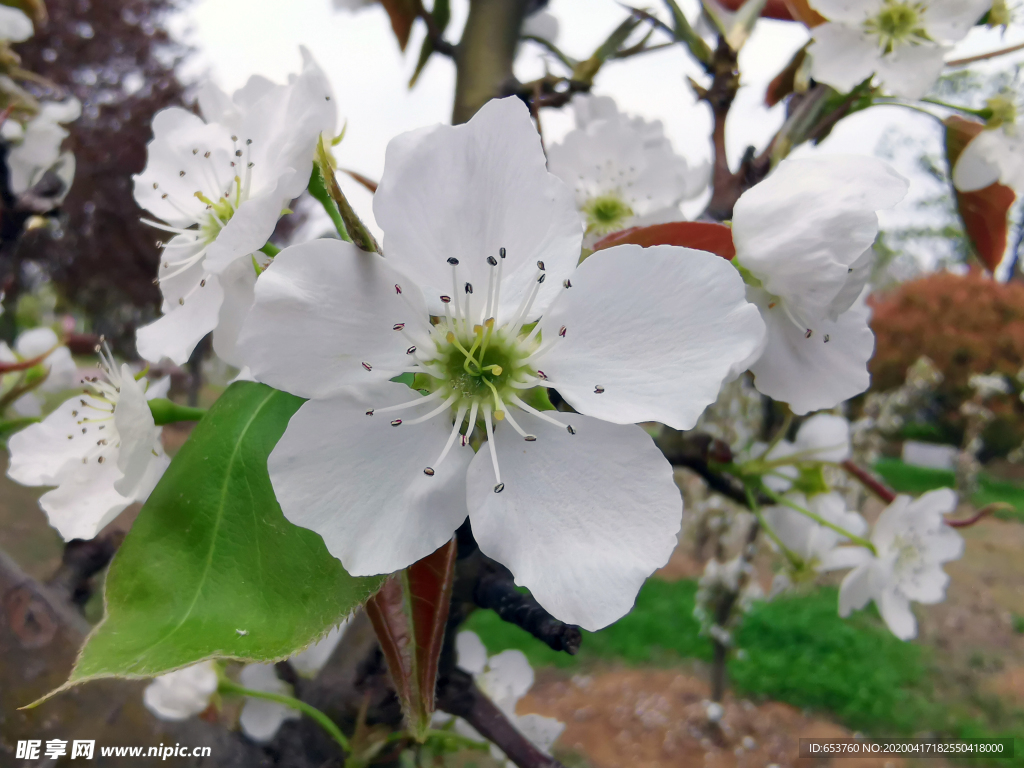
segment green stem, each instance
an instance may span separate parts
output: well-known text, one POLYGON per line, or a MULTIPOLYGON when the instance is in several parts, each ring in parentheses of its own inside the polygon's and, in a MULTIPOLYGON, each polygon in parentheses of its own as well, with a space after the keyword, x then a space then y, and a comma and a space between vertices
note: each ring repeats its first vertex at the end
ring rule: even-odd
POLYGON ((168 399, 162 398, 156 398, 149 401, 150 408, 157 426, 184 421, 200 421, 206 413, 206 409, 179 405, 168 399))
POLYGON ((338 727, 328 716, 318 709, 300 700, 293 697, 245 688, 227 679, 222 677, 219 686, 219 692, 226 694, 233 694, 275 702, 301 712, 317 722, 342 748, 347 754, 352 751, 348 740, 338 727))
POLYGON ((272 258, 277 256, 281 252, 281 248, 269 242, 268 242, 259 250, 263 253, 271 257, 272 258))
POLYGON ((853 543, 866 548, 873 554, 877 555, 874 545, 869 541, 848 531, 815 513, 798 505, 773 491, 763 484, 760 490, 775 501, 796 511, 823 526, 835 531, 848 539, 853 543))
POLYGON ((992 115, 991 109, 974 109, 945 102, 941 100, 929 97, 923 97, 920 102, 930 104, 976 116, 984 120, 989 119, 992 115))
POLYGON ((798 568, 802 565, 803 561, 798 555, 785 545, 772 528, 767 524, 760 506, 757 501, 756 495, 751 487, 745 484, 744 489, 745 490, 749 507, 766 533, 793 566, 798 568))
POLYGON ((314 164, 308 188, 310 195, 321 204, 331 219, 340 238, 347 243, 352 241, 341 215, 337 205, 331 197, 327 189, 322 175, 318 166, 314 164))

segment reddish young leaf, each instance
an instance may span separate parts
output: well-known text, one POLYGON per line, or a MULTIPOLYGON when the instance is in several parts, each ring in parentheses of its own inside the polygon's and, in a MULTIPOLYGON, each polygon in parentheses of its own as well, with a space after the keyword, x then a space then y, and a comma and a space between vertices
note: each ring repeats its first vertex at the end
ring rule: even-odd
POLYGON ((730 227, 721 224, 708 222, 672 222, 643 227, 635 227, 610 234, 595 244, 595 251, 623 244, 636 244, 646 247, 657 245, 676 245, 711 252, 730 260, 736 255, 730 227))
MULTIPOLYGON (((767 0, 764 8, 761 13, 761 17, 787 21, 792 21, 796 20, 792 14, 786 0, 767 0)), ((717 0, 720 5, 732 12, 738 11, 747 0, 717 0)))
MULTIPOLYGON (((970 192, 962 192, 954 188, 958 208, 967 236, 980 260, 990 271, 994 271, 1002 259, 1007 246, 1009 233, 1008 216, 1016 197, 1012 189, 997 183, 983 189, 970 192)), ((951 172, 963 150, 972 139, 984 130, 983 124, 952 115, 944 121, 946 128, 945 138, 947 159, 951 172)))
POLYGON ((433 710, 438 666, 450 604, 457 547, 454 537, 450 542, 387 581, 382 589, 366 603, 366 610, 375 631, 412 734, 423 735, 429 727, 433 710))
POLYGON ((808 0, 784 0, 792 18, 812 28, 826 22, 828 20, 811 7, 808 0))
POLYGON ((451 599, 457 546, 454 537, 450 542, 427 557, 413 564, 406 570, 407 597, 415 633, 416 671, 421 700, 428 721, 433 710, 438 666, 451 599))
POLYGON ((400 50, 404 52, 410 36, 413 24, 418 14, 417 0, 379 0, 389 16, 392 28, 398 42, 400 50))
POLYGON ((370 619, 387 664, 394 685, 404 711, 409 712, 409 707, 416 697, 415 686, 415 673, 412 649, 412 636, 405 610, 405 604, 401 579, 396 576, 387 580, 379 591, 367 601, 365 608, 367 614, 370 619))

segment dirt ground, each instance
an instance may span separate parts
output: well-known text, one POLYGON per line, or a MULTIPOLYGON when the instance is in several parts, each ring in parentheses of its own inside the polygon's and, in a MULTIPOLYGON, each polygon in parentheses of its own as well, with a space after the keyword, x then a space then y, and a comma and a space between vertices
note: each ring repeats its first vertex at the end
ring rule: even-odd
MULTIPOLYGON (((707 683, 689 673, 672 670, 609 669, 600 673, 570 677, 551 671, 543 671, 531 692, 519 702, 520 713, 534 712, 559 719, 567 725, 556 748, 570 763, 575 752, 594 768, 677 768, 681 766, 704 766, 708 768, 745 768, 827 766, 837 761, 797 759, 799 738, 832 738, 853 736, 852 731, 825 720, 808 717, 789 705, 773 702, 760 704, 728 697, 718 726, 709 723, 706 707, 709 691, 707 683)), ((847 758, 835 763, 845 768, 901 768, 901 760, 847 758)), ((926 761, 921 765, 942 766, 942 761, 926 761)))

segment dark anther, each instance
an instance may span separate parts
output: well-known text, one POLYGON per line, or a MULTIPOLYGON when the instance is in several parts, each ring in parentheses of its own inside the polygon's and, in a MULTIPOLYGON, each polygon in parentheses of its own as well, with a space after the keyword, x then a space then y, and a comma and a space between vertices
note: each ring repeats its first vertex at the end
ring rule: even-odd
POLYGON ((361 364, 363 368, 367 371, 372 371, 372 367, 369 363, 365 362, 362 362, 361 364))
POLYGON ((411 346, 406 350, 406 354, 410 355, 415 353, 417 348, 415 347, 417 346, 411 346))
POLYGON ((450 257, 446 260, 449 265, 456 266, 459 264, 459 260, 454 257, 450 257))
POLYGON ((529 442, 533 442, 537 440, 536 436, 532 435, 526 435, 524 439, 525 441, 529 442))
POLYGON ((467 282, 466 281, 464 288, 466 294, 472 294, 473 292, 473 287, 471 283, 467 282))
POLYGON ((393 326, 393 330, 398 331, 400 331, 404 329, 405 325, 405 323, 397 323, 393 326))
POLYGON ((546 277, 546 273, 539 276, 537 283, 543 283, 546 277))
POLYGON ((594 390, 595 394, 599 394, 604 393, 605 390, 603 386, 597 385, 594 390))
POLYGON ((502 259, 506 258, 506 250, 504 247, 500 247, 499 250, 499 255, 502 259))
POLYGON ((543 271, 545 270, 545 266, 543 261, 542 260, 538 260, 537 262, 537 266, 539 270, 543 271))
POLYGON ((544 372, 538 369, 537 373, 540 378, 544 380, 548 378, 544 372))
POLYGON ((429 467, 425 467, 423 471, 425 475, 430 476, 434 476, 435 472, 434 468, 429 467))
POLYGON ((824 339, 824 343, 828 343, 830 341, 830 337, 829 334, 825 334, 823 338, 824 339))
POLYGON ((395 284, 395 285, 396 294, 401 294, 402 292, 401 286, 399 284, 395 284))
POLYGON ((396 427, 402 424, 402 420, 400 419, 395 419, 390 422, 390 426, 396 427))
POLYGON ((369 409, 364 413, 368 416, 372 416, 374 414, 374 410, 376 410, 372 408, 370 409, 369 409))
POLYGON ((567 425, 567 430, 570 435, 575 435, 576 431, 571 425, 567 425))
POLYGON ((494 491, 495 493, 499 493, 503 491, 504 487, 504 483, 498 483, 498 484, 494 486, 494 491))
POLYGON ((810 339, 813 333, 812 329, 807 329, 805 335, 805 339, 810 339))
POLYGON ((558 332, 558 336, 564 338, 566 335, 566 326, 562 326, 558 332))
POLYGON ((571 280, 567 279, 563 281, 563 287, 567 289, 571 287, 571 280))
POLYGON ((449 296, 443 295, 440 298, 441 302, 446 304, 451 302, 451 298, 449 296))
POLYGON ((492 267, 497 265, 497 259, 496 259, 492 256, 488 256, 487 259, 487 263, 492 267))

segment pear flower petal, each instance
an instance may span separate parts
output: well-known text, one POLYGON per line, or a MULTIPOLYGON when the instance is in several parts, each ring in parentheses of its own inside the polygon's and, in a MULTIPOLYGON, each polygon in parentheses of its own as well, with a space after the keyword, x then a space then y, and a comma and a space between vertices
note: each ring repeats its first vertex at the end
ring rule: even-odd
POLYGON ((505 248, 508 256, 503 266, 508 285, 501 293, 498 313, 513 314, 529 289, 539 261, 545 264, 549 280, 540 289, 528 321, 537 318, 553 299, 579 259, 582 233, 570 192, 547 170, 538 135, 526 108, 517 97, 488 101, 467 125, 430 127, 398 136, 388 146, 383 174, 373 202, 374 216, 384 232, 383 246, 389 262, 422 288, 432 314, 445 314, 438 296, 463 293, 465 282, 475 287, 469 299, 474 316, 482 313, 490 271, 483 257, 505 248), (459 283, 455 287, 447 257, 460 260, 459 283))
POLYGON ((676 535, 681 524, 682 504, 678 490, 670 483, 672 468, 642 429, 633 425, 614 425, 581 415, 572 416, 573 436, 564 431, 543 431, 545 425, 535 416, 524 414, 516 417, 522 427, 544 437, 525 443, 509 430, 497 431, 495 438, 506 488, 494 494, 491 461, 485 450, 478 452, 468 472, 468 495, 473 532, 482 551, 510 568, 520 586, 525 586, 554 616, 596 632, 631 610, 636 593, 651 572, 664 565, 676 545, 676 535))
POLYGON ((572 287, 559 297, 541 321, 541 333, 547 338, 563 338, 543 361, 544 371, 563 397, 580 412, 619 424, 656 420, 680 430, 691 429, 705 408, 716 400, 722 383, 734 366, 760 348, 764 330, 757 308, 746 301, 742 281, 727 261, 710 253, 669 246, 642 247, 628 244, 596 252, 583 262, 572 277, 572 287), (616 296, 608 303, 594 303, 593 296, 616 296))

